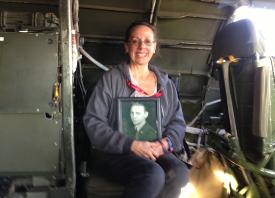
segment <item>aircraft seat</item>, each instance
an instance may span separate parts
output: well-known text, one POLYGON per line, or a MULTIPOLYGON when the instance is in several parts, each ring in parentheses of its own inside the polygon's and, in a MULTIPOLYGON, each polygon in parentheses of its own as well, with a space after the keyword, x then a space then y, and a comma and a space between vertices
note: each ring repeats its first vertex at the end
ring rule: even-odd
POLYGON ((222 69, 218 69, 221 75, 220 86, 221 95, 224 107, 226 130, 232 133, 236 133, 241 148, 247 159, 253 162, 257 163, 263 160, 268 151, 268 147, 272 144, 272 128, 274 128, 274 116, 271 112, 271 108, 274 103, 274 89, 270 89, 273 85, 272 66, 269 61, 263 61, 264 57, 264 48, 262 44, 262 38, 260 38, 253 24, 250 20, 245 19, 228 24, 219 32, 218 32, 214 41, 212 55, 217 67, 222 68, 219 64, 223 64, 222 69), (224 69, 227 63, 228 73, 225 74, 224 69), (227 91, 231 93, 229 97, 227 91))

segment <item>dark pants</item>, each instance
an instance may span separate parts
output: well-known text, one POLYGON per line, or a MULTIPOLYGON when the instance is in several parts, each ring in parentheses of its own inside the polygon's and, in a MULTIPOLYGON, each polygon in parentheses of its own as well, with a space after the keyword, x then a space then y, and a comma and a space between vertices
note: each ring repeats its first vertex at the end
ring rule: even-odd
POLYGON ((175 157, 172 153, 167 153, 159 158, 157 161, 154 161, 137 156, 133 154, 105 154, 101 153, 101 154, 94 158, 93 163, 95 171, 99 172, 110 179, 125 185, 125 190, 122 197, 125 198, 176 198, 179 196, 181 188, 187 184, 188 180, 188 169, 186 165, 175 157))

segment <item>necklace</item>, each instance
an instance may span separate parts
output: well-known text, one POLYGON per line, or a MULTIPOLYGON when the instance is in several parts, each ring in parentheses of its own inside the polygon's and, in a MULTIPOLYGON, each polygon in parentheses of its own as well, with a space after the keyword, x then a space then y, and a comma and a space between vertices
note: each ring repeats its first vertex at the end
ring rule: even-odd
POLYGON ((141 83, 145 83, 146 81, 145 80, 141 80, 141 83))
POLYGON ((129 68, 129 72, 132 80, 138 84, 145 84, 147 80, 150 76, 152 72, 150 70, 143 78, 140 74, 139 76, 137 75, 129 68))

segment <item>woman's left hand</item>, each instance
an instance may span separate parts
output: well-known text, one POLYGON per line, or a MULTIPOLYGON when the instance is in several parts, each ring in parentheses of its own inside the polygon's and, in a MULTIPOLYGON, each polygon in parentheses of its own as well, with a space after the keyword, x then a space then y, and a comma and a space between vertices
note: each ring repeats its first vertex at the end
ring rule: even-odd
POLYGON ((157 158, 165 153, 165 152, 168 148, 168 143, 166 139, 167 138, 164 138, 158 141, 152 142, 154 143, 152 148, 156 151, 157 154, 158 152, 158 156, 156 156, 157 158), (162 143, 159 142, 161 141, 162 143))
POLYGON ((161 144, 157 141, 155 142, 153 142, 152 147, 155 152, 156 153, 159 155, 155 156, 157 158, 165 153, 164 152, 164 151, 161 144))

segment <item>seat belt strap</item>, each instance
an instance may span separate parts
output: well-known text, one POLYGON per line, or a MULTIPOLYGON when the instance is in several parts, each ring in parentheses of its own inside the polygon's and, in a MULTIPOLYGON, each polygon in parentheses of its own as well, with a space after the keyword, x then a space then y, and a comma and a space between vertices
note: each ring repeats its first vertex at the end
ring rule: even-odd
MULTIPOLYGON (((222 65, 223 76, 224 80, 225 89, 227 104, 227 106, 229 117, 231 131, 232 133, 236 138, 238 140, 238 136, 237 129, 236 125, 234 112, 233 107, 232 97, 230 89, 229 78, 229 66, 231 62, 232 61, 225 61, 222 65)), ((240 141, 236 141, 238 142, 240 141)))

